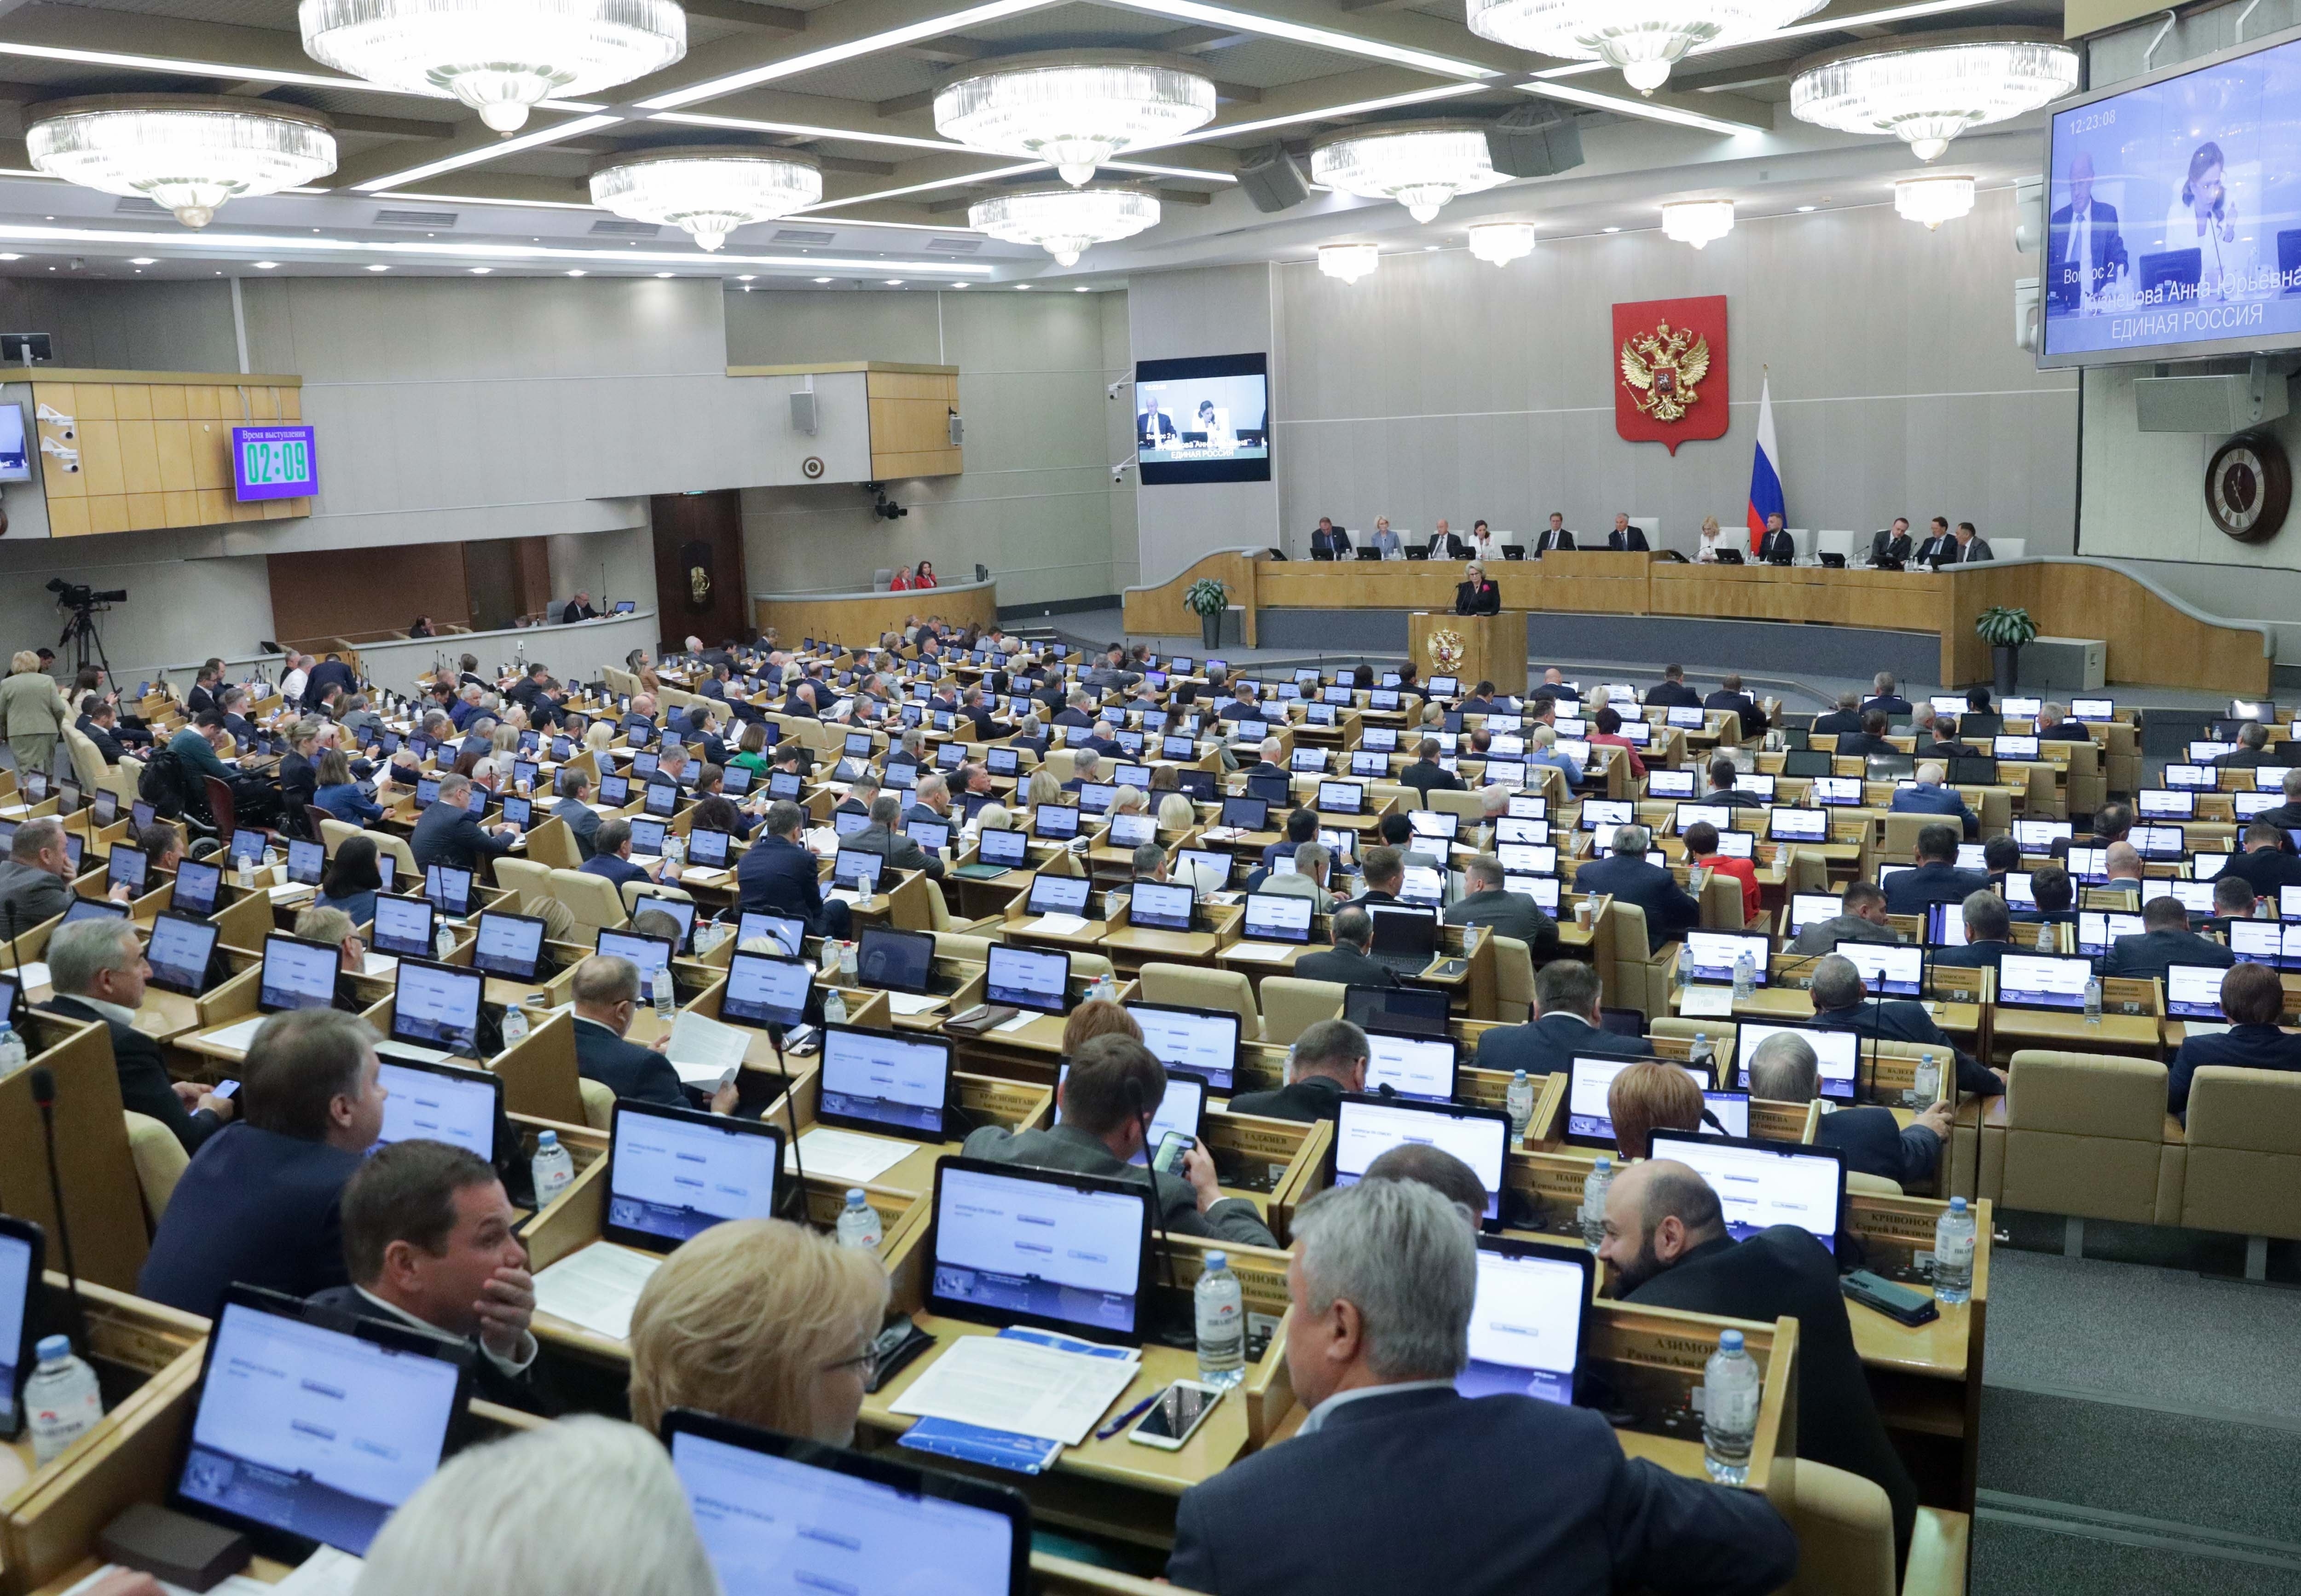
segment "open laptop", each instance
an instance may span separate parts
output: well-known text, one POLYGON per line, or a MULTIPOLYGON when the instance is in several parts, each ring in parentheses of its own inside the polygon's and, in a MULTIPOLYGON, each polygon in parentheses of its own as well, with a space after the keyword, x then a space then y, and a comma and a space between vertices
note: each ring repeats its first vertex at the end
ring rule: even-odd
POLYGON ((803 953, 807 930, 804 919, 767 911, 747 910, 742 912, 739 923, 737 944, 739 948, 757 939, 764 938, 790 957, 798 957, 803 953))
POLYGON ((825 1025, 821 1057, 821 1085, 817 1118, 824 1124, 928 1142, 941 1142, 945 1137, 953 1046, 944 1038, 915 1036, 845 1025, 825 1025))
POLYGON ((1424 1103, 1364 1094, 1345 1094, 1339 1107, 1335 1135, 1333 1184, 1354 1185, 1375 1159, 1393 1147, 1410 1142, 1429 1143, 1461 1159, 1478 1177, 1488 1196, 1483 1220, 1497 1221, 1510 1137, 1510 1119, 1502 1110, 1449 1104, 1424 1103))
POLYGON ((1150 1281, 1149 1272, 1151 1191, 1146 1183, 947 1157, 937 1165, 927 1250, 927 1308, 930 1312, 977 1322, 1035 1326, 1100 1341, 1139 1344, 1150 1281))
POLYGON ((719 1016, 724 1023, 752 1026, 792 1028, 807 1022, 815 971, 805 960, 739 950, 731 955, 719 1016))
POLYGON ((217 864, 187 858, 180 861, 171 898, 171 907, 185 914, 205 916, 215 913, 222 882, 222 869, 217 864))
POLYGON ((1761 1044, 1772 1036, 1785 1032, 1802 1037, 1816 1054, 1820 1094, 1835 1101, 1851 1103, 1856 1096, 1862 1032, 1853 1029, 1799 1024, 1766 1024, 1745 1020, 1736 1025, 1736 1085, 1745 1090, 1751 1085, 1747 1066, 1761 1044))
POLYGON ((498 1126, 503 1116, 501 1078, 485 1070, 390 1057, 381 1057, 379 1078, 387 1093, 382 1126, 375 1147, 413 1139, 441 1141, 462 1147, 493 1165, 496 1161, 498 1126))
POLYGON ((1477 1284, 1468 1336, 1468 1362, 1454 1383, 1461 1396, 1526 1395, 1564 1406, 1571 1406, 1585 1324, 1591 1308, 1595 1261, 1588 1251, 1495 1236, 1478 1238, 1477 1284))
POLYGON ((1063 1015, 1070 1007, 1071 955, 1062 951, 1033 949, 993 943, 988 951, 985 1002, 1046 1015, 1063 1015))
POLYGON ((864 986, 918 996, 947 996, 957 990, 957 978, 934 972, 935 941, 933 932, 910 932, 881 926, 866 927, 858 940, 857 980, 864 986))
POLYGON ((977 841, 978 856, 976 860, 958 867, 955 873, 971 879, 991 879, 1027 865, 1029 838, 1021 831, 994 830, 979 832, 977 841))
POLYGON ((1688 981, 1703 983, 1729 983, 1734 981, 1736 962, 1745 951, 1751 956, 1754 984, 1763 987, 1768 982, 1770 940, 1766 934, 1692 930, 1686 936, 1679 964, 1688 981))
POLYGON ((601 956, 623 958, 635 965, 639 973, 643 999, 652 992, 655 972, 668 967, 674 952, 672 939, 630 932, 602 930, 598 935, 595 951, 601 956))
POLYGON ((1674 1159, 1690 1166, 1719 1196, 1729 1234, 1738 1242, 1778 1224, 1798 1224, 1835 1254, 1844 1209, 1845 1170, 1843 1153, 1835 1149, 1702 1135, 1673 1130, 1656 1130, 1651 1139, 1653 1157, 1674 1159))
POLYGON ((1062 915, 1082 916, 1085 914, 1092 883, 1085 877, 1056 876, 1042 873, 1034 876, 1025 902, 1026 914, 1034 916, 1062 915))
POLYGON ((473 952, 473 966, 485 973, 517 982, 531 983, 538 980, 547 927, 543 919, 488 909, 478 917, 473 952))
POLYGON ((151 970, 149 983, 164 990, 197 999, 203 991, 221 928, 205 920, 172 913, 163 913, 155 920, 145 955, 151 970))
POLYGON ((34 1283, 42 1278, 45 1237, 39 1227, 29 1222, 0 1216, 0 1434, 16 1434, 21 1408, 20 1398, 21 1384, 36 1366, 35 1344, 38 1337, 38 1316, 32 1310, 34 1283))
POLYGON ((721 1221, 773 1217, 785 1137, 778 1127, 759 1122, 621 1099, 615 1102, 611 1135, 609 1184, 602 1234, 606 1240, 646 1251, 665 1254, 721 1221))
POLYGON ((1400 1036, 1444 1037, 1448 1034, 1452 1002, 1446 992, 1435 989, 1412 987, 1380 988, 1354 986, 1346 989, 1343 1017, 1368 1031, 1380 1029, 1400 1036))
POLYGON ((1383 1093, 1385 1089, 1402 1099, 1426 1102, 1450 1103, 1454 1095, 1460 1046, 1450 1035, 1419 1036, 1378 1028, 1367 1032, 1369 1049, 1365 1086, 1369 1092, 1383 1093))
POLYGON ((1881 943, 1845 938, 1835 944, 1832 952, 1851 961, 1860 970, 1871 996, 1916 998, 1921 991, 1925 955, 1923 946, 1881 943))
POLYGON ((486 975, 480 971, 406 957, 397 964, 390 1034, 376 1047, 380 1057, 436 1063, 458 1055, 475 1056, 486 975))
MULTIPOLYGON (((1184 1071, 1169 1068, 1167 1074, 1167 1089, 1152 1116, 1142 1146, 1128 1161, 1135 1167, 1145 1167, 1167 1134, 1177 1133, 1195 1141, 1201 1139, 1208 1086, 1206 1080, 1184 1071)), ((1057 1124, 1061 1124, 1060 1091, 1067 1083, 1071 1065, 1067 1059, 1058 1065, 1057 1124)))
MULTIPOLYGON (((1568 1097, 1568 1116, 1565 1140, 1570 1144, 1611 1149, 1618 1144, 1610 1110, 1609 1093, 1615 1079, 1632 1065, 1645 1062, 1674 1062, 1615 1055, 1577 1056, 1571 1060, 1568 1097)), ((1676 1065, 1686 1072, 1706 1094, 1716 1085, 1706 1071, 1681 1064, 1676 1065)))
POLYGON ((1437 954, 1441 937, 1441 924, 1436 915, 1425 907, 1368 905, 1373 924, 1370 956, 1402 976, 1418 975, 1437 954))
POLYGON ((1185 1071, 1214 1090, 1227 1092, 1234 1088, 1241 1042, 1241 1020, 1234 1011, 1205 1009, 1179 1006, 1132 1002, 1125 1006, 1141 1029, 1144 1044, 1167 1069, 1185 1071))
POLYGON ((113 848, 107 858, 106 890, 126 885, 133 896, 139 896, 146 890, 149 863, 148 856, 142 849, 121 843, 113 848))
POLYGON ((424 894, 433 906, 449 918, 461 919, 469 914, 473 878, 473 871, 452 866, 432 865, 425 867, 424 894))
POLYGON ((1251 892, 1245 896, 1243 936, 1248 940, 1306 946, 1309 941, 1315 906, 1309 898, 1271 892, 1251 892))
POLYGON ((1134 928, 1186 933, 1194 929, 1194 895, 1191 886, 1176 883, 1157 883, 1138 878, 1131 883, 1128 907, 1128 925, 1134 928))
POLYGON ((2094 973, 2094 961, 2088 957, 2007 953, 2000 959, 1997 986, 1997 1002, 2004 1007, 2069 1012, 2083 1011, 2085 989, 2094 973))
POLYGON ((374 916, 370 943, 374 951, 397 957, 431 957, 435 952, 435 907, 428 901, 380 895, 374 900, 374 916))

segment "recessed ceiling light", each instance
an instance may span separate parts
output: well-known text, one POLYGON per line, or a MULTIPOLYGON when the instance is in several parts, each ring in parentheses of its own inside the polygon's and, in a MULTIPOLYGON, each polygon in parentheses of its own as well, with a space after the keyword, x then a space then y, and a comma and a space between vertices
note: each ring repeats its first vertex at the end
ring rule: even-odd
POLYGON ((672 278, 674 274, 668 271, 656 272, 655 276, 658 279, 667 279, 672 278))
POLYGON ((267 271, 276 269, 280 263, 270 261, 258 261, 254 263, 258 270, 267 271))
POLYGON ((1084 285, 1075 286, 1074 291, 1077 293, 1087 293, 1091 291, 1090 287, 1084 285))
POLYGON ((749 283, 755 280, 757 274, 739 274, 737 280, 745 283, 749 283))
POLYGON ((588 274, 582 269, 571 269, 565 274, 572 278, 581 278, 588 274))
POLYGON ((384 272, 391 269, 388 264, 377 263, 368 265, 365 269, 372 272, 384 272))
POLYGON ((1427 253, 1432 253, 1438 252, 1441 247, 1434 244, 1424 247, 1427 253))
POLYGON ((1016 287, 1017 291, 1028 291, 1031 285, 1025 283, 1018 283, 1016 287))
POLYGON ((753 285, 745 283, 742 287, 742 291, 749 292, 753 291, 753 285))
POLYGON ((884 280, 885 286, 901 286, 905 280, 898 279, 884 280))
POLYGON ((154 257, 132 257, 129 263, 132 265, 140 267, 151 265, 157 263, 154 257))
POLYGON ((1617 226, 1608 226, 1602 230, 1608 234, 1617 234, 1622 230, 1617 226))
POLYGON ((1818 208, 1812 205, 1803 205, 1796 207, 1798 213, 1809 213, 1813 212, 1818 208))
POLYGON ((813 280, 816 284, 828 284, 835 280, 829 277, 817 277, 813 280))
POLYGON ((492 268, 482 266, 475 266, 468 269, 472 274, 480 275, 488 274, 491 272, 492 268))
POLYGON ((965 289, 972 285, 964 281, 958 281, 949 285, 955 289, 965 289))
POLYGON ((13 253, 0 253, 0 262, 13 262, 22 258, 21 255, 13 253))

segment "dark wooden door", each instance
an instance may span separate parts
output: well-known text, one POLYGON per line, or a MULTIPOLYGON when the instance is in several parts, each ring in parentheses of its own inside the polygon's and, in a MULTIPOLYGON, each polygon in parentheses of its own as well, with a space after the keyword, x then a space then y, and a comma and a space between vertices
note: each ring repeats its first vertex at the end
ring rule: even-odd
POLYGON ((749 637, 752 616, 745 581, 739 494, 732 489, 700 494, 653 496, 651 515, 662 647, 676 650, 690 633, 711 645, 749 637))

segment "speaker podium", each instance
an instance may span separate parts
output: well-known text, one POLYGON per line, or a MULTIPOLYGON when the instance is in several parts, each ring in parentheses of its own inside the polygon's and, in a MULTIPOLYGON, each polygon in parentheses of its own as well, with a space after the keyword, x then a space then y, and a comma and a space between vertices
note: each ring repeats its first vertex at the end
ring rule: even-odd
POLYGON ((1482 681, 1491 681, 1501 694, 1522 696, 1527 686, 1527 613, 1505 611, 1493 615, 1462 616, 1439 611, 1410 614, 1410 652, 1422 681, 1449 674, 1459 678, 1466 693, 1482 681))

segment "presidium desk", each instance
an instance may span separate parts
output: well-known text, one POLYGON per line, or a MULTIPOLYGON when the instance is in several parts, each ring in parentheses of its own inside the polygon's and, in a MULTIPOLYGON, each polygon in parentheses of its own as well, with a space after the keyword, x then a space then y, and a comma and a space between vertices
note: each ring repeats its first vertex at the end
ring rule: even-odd
MULTIPOLYGON (((1500 585, 1504 616, 1528 615, 1528 649, 1537 659, 1545 653, 1540 614, 1799 623, 1898 635, 1901 645, 1937 639, 1938 681, 1946 686, 1987 682, 1994 673, 1989 647, 1973 631, 1977 616, 1994 605, 2027 607, 2043 635, 2103 638, 2108 681, 2265 697, 2270 689, 2273 647, 2267 627, 2206 615, 2114 564, 2082 558, 2032 557, 1934 572, 1685 564, 1659 555, 1596 552, 1554 553, 1540 560, 1489 562, 1486 572, 1500 585)), ((1182 605, 1182 593, 1201 577, 1225 581, 1251 647, 1274 611, 1452 612, 1462 562, 1318 562, 1276 559, 1259 547, 1210 553, 1162 585, 1127 589, 1124 597, 1125 631, 1136 637, 1194 637, 1200 620, 1182 605)))

